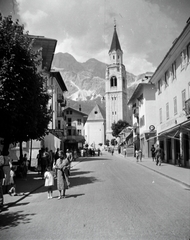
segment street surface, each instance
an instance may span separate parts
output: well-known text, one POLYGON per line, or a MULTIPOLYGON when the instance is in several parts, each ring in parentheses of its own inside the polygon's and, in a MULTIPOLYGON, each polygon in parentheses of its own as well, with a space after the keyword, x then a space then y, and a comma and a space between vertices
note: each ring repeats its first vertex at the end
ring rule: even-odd
POLYGON ((48 239, 81 240, 150 240, 190 240, 190 189, 186 186, 176 182, 144 167, 135 162, 135 158, 123 158, 115 155, 111 156, 109 152, 104 152, 102 156, 98 157, 85 158, 72 169, 70 179, 71 187, 66 193, 68 198, 58 200, 58 191, 54 190, 54 198, 50 200, 47 199, 46 189, 42 187, 16 204, 10 207, 9 210, 0 213, 0 239, 5 240, 11 239, 14 240, 48 239))

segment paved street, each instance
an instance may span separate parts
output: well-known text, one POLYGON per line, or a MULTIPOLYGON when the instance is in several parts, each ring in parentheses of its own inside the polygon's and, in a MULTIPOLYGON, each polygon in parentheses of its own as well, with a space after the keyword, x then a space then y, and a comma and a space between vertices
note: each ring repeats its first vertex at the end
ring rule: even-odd
MULTIPOLYGON (((44 183, 37 174, 33 181, 37 190, 15 204, 10 205, 8 209, 0 213, 0 239, 6 240, 7 239, 36 239, 97 240, 105 239, 112 240, 120 239, 139 240, 168 240, 181 239, 189 240, 190 236, 190 188, 180 182, 175 181, 145 167, 142 164, 136 163, 134 158, 124 158, 117 155, 112 156, 105 151, 101 157, 84 158, 79 162, 75 163, 71 173, 71 187, 67 192, 67 198, 59 200, 57 200, 58 192, 54 190, 54 198, 51 200, 47 200, 47 194, 44 187, 38 188, 44 183)), ((4 201, 8 200, 8 195, 4 201)))

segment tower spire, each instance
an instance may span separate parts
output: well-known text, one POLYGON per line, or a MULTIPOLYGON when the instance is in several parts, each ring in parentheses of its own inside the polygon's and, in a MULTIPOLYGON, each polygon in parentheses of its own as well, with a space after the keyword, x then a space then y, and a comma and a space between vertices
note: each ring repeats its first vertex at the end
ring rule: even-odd
POLYGON ((117 33, 116 28, 116 21, 114 18, 114 30, 111 46, 109 52, 109 53, 113 51, 113 50, 117 51, 118 50, 122 51, 121 48, 117 33))

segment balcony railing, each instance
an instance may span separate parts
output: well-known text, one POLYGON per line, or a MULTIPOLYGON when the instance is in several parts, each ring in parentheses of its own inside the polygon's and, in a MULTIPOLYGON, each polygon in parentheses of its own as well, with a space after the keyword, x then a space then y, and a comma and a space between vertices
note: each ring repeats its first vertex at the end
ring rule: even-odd
POLYGON ((189 99, 185 101, 185 109, 184 109, 186 113, 187 116, 190 116, 190 97, 189 99))
POLYGON ((64 98, 62 94, 57 94, 57 100, 60 104, 61 103, 64 101, 64 98))
POLYGON ((133 110, 134 117, 138 117, 139 115, 139 108, 137 107, 136 106, 133 110))

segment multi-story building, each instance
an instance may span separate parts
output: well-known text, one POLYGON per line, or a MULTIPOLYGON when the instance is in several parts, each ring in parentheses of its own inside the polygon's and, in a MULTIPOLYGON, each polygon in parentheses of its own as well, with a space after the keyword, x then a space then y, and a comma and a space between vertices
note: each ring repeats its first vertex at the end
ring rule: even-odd
POLYGON ((50 70, 52 71, 48 74, 47 81, 47 88, 51 98, 49 101, 49 107, 52 111, 52 120, 49 124, 49 134, 44 137, 43 145, 49 149, 53 150, 54 151, 58 148, 64 150, 63 137, 66 126, 63 117, 63 110, 66 106, 66 100, 64 96, 64 94, 67 90, 67 89, 64 82, 60 72, 58 71, 50 70))
POLYGON ((165 161, 176 165, 179 153, 181 154, 182 158, 182 165, 186 167, 190 166, 190 119, 189 121, 190 113, 190 40, 190 20, 189 18, 185 27, 181 33, 176 39, 164 58, 160 64, 157 68, 150 81, 156 85, 156 114, 157 124, 156 126, 158 139, 160 146, 164 149, 165 157, 165 161))
POLYGON ((132 118, 134 151, 137 150, 141 149, 144 157, 149 157, 151 156, 151 152, 150 150, 152 145, 155 144, 156 140, 156 128, 157 120, 155 116, 156 112, 155 91, 155 85, 151 83, 149 83, 150 78, 152 74, 146 74, 145 76, 137 86, 134 92, 128 102, 128 104, 132 109, 132 118))
POLYGON ((79 107, 79 110, 75 109, 71 107, 66 107, 63 111, 63 116, 66 123, 66 131, 64 137, 63 135, 63 140, 65 148, 65 149, 76 150, 77 150, 83 147, 83 145, 85 142, 85 130, 84 126, 87 119, 87 114, 82 112, 81 109, 81 107, 79 107))

